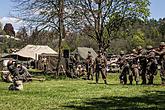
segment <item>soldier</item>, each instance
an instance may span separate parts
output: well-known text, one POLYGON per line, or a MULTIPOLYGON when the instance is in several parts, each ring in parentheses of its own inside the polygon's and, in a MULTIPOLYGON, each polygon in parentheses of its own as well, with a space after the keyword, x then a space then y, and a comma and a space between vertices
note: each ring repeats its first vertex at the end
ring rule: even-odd
POLYGON ((130 63, 131 72, 129 73, 129 77, 130 83, 132 86, 133 76, 136 77, 134 79, 136 82, 137 85, 139 82, 139 63, 137 51, 134 49, 132 50, 131 59, 131 65, 130 63))
POLYGON ((153 51, 153 47, 150 45, 148 45, 147 48, 147 56, 146 54, 147 62, 147 66, 146 71, 147 69, 146 73, 148 81, 148 84, 153 84, 154 75, 156 75, 157 65, 157 61, 155 57, 155 52, 153 51))
POLYGON ((85 62, 87 74, 87 79, 90 80, 90 76, 91 76, 91 80, 93 80, 93 75, 92 70, 93 62, 91 52, 88 52, 88 55, 85 62))
POLYGON ((23 85, 21 80, 19 78, 20 74, 19 76, 19 71, 17 67, 16 68, 16 64, 14 64, 12 60, 9 60, 7 64, 7 67, 9 71, 13 76, 12 82, 13 80, 13 82, 14 83, 9 86, 9 90, 22 90, 23 89, 23 85))
POLYGON ((142 49, 142 47, 140 46, 138 46, 137 49, 139 59, 140 69, 141 69, 140 74, 142 78, 142 84, 146 84, 146 68, 147 64, 146 55, 145 57, 146 53, 146 50, 142 49))
POLYGON ((105 84, 107 84, 106 77, 107 76, 106 73, 107 60, 106 59, 104 55, 103 57, 101 50, 99 50, 98 53, 98 55, 95 59, 94 63, 94 67, 96 74, 96 85, 98 83, 99 77, 100 72, 101 72, 102 78, 103 79, 105 84))
POLYGON ((78 77, 76 75, 76 64, 75 66, 76 58, 75 60, 74 56, 70 56, 69 63, 69 73, 71 77, 72 78, 78 77))
POLYGON ((127 61, 125 54, 124 56, 124 51, 121 51, 120 53, 120 57, 117 62, 119 64, 120 68, 120 76, 119 77, 121 85, 122 84, 127 84, 127 74, 129 74, 129 65, 127 61))
POLYGON ((162 85, 165 85, 165 43, 163 42, 161 42, 159 47, 159 51, 155 50, 154 52, 160 56, 159 61, 160 67, 161 65, 160 76, 162 81, 162 85))
POLYGON ((30 81, 27 79, 32 77, 32 76, 28 71, 26 67, 21 64, 18 64, 17 68, 18 66, 19 76, 20 74, 19 79, 22 80, 23 82, 30 81))

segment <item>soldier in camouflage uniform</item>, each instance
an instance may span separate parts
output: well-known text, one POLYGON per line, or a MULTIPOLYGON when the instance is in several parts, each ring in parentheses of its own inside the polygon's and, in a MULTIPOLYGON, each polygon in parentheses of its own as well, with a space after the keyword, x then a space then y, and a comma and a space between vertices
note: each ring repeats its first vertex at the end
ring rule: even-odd
POLYGON ((9 71, 13 77, 12 82, 13 80, 13 85, 12 83, 9 87, 9 90, 22 90, 23 88, 22 82, 23 81, 19 80, 19 75, 20 77, 19 72, 19 71, 16 65, 17 64, 14 64, 12 60, 9 60, 7 66, 7 67, 9 71))
POLYGON ((18 67, 19 73, 19 79, 23 81, 24 82, 28 81, 28 78, 31 78, 32 76, 28 71, 26 67, 21 64, 20 64, 16 67, 18 67))
POLYGON ((129 62, 128 64, 125 54, 124 56, 124 51, 121 51, 120 54, 120 56, 117 62, 119 64, 120 68, 120 76, 119 77, 121 85, 122 84, 127 84, 127 74, 129 74, 129 62))
POLYGON ((25 80, 26 82, 28 77, 31 78, 31 76, 29 72, 28 73, 27 68, 21 65, 18 67, 17 68, 17 64, 14 64, 12 60, 10 60, 7 65, 7 67, 10 73, 12 74, 13 78, 12 77, 13 85, 12 83, 9 87, 9 90, 22 90, 23 88, 23 83, 25 80))
POLYGON ((130 56, 131 56, 131 65, 130 63, 131 72, 129 74, 129 78, 131 86, 132 85, 133 79, 134 76, 134 79, 136 82, 137 85, 139 82, 139 61, 137 51, 134 49, 133 48, 132 53, 130 56))
POLYGON ((93 76, 92 69, 93 64, 91 52, 88 52, 88 55, 85 62, 87 74, 87 79, 90 80, 90 76, 91 76, 91 80, 93 80, 93 76))
POLYGON ((99 79, 99 75, 101 72, 102 78, 103 79, 105 84, 107 84, 106 77, 107 76, 106 73, 107 60, 106 59, 104 55, 103 57, 101 50, 99 50, 98 53, 98 55, 95 59, 94 63, 94 67, 96 74, 96 85, 98 83, 99 79))
POLYGON ((146 71, 147 63, 146 54, 146 50, 142 49, 142 47, 140 46, 138 46, 137 49, 139 59, 140 69, 140 71, 141 69, 140 74, 142 78, 142 84, 146 84, 146 71))
POLYGON ((148 81, 148 84, 153 84, 154 75, 156 75, 157 65, 158 64, 156 58, 155 57, 155 53, 152 46, 150 45, 148 45, 147 48, 147 56, 146 54, 147 62, 147 67, 146 71, 147 69, 146 73, 148 81))
POLYGON ((160 66, 161 64, 160 76, 162 81, 162 85, 165 85, 165 43, 163 42, 161 42, 159 47, 159 51, 157 50, 153 51, 160 56, 159 61, 160 66))

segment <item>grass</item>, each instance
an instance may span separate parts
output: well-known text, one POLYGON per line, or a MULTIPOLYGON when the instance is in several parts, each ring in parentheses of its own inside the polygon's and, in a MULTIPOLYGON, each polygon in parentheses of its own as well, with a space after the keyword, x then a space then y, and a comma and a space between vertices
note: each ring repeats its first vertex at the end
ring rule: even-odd
POLYGON ((130 85, 120 85, 118 79, 118 75, 114 74, 110 74, 112 75, 108 75, 108 85, 104 85, 102 79, 99 80, 99 84, 95 85, 95 81, 91 81, 78 79, 53 80, 41 82, 35 81, 28 83, 24 83, 24 91, 8 91, 8 87, 11 83, 0 82, 0 109, 3 110, 53 110, 57 109, 64 110, 96 110, 126 109, 165 109, 165 87, 160 85, 160 78, 158 75, 155 79, 155 85, 134 85, 136 84, 130 85))

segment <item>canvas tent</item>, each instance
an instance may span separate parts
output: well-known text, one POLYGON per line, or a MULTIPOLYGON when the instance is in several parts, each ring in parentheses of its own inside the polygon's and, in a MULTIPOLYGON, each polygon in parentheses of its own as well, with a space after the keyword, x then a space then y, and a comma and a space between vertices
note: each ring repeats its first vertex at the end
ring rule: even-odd
POLYGON ((31 58, 37 60, 38 60, 38 55, 45 54, 55 55, 59 54, 56 52, 48 46, 44 45, 28 45, 26 46, 19 51, 14 54, 16 54, 23 57, 31 58))
POLYGON ((82 47, 78 47, 77 49, 72 52, 72 54, 74 54, 78 53, 80 57, 80 58, 85 59, 87 58, 88 52, 89 50, 91 53, 94 60, 97 56, 97 54, 93 49, 93 48, 82 47))
POLYGON ((48 55, 52 56, 56 56, 58 53, 49 47, 50 46, 44 45, 28 45, 26 46, 17 52, 4 57, 4 58, 10 56, 18 56, 16 57, 31 59, 38 60, 38 56, 43 54, 44 55, 50 56, 48 55))

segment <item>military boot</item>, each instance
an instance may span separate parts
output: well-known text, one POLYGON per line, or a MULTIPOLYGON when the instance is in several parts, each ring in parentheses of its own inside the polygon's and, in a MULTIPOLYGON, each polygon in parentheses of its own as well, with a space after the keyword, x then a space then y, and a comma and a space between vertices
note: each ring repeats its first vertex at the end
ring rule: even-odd
POLYGON ((104 80, 104 83, 107 84, 107 82, 108 81, 104 80))

